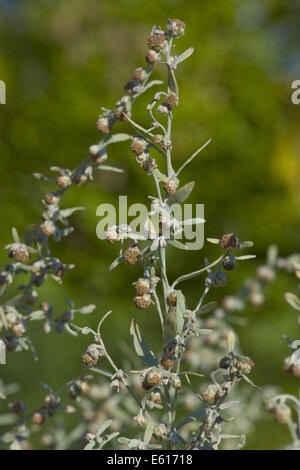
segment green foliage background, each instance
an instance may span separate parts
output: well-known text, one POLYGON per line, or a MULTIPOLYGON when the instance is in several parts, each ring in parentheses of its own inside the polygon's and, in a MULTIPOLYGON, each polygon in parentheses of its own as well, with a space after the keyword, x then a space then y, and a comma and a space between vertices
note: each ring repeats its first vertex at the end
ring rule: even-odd
MULTIPOLYGON (((217 237, 232 230, 242 239, 253 239, 258 262, 262 262, 268 245, 276 242, 283 257, 299 250, 299 119, 300 107, 291 104, 291 81, 300 78, 300 4, 295 0, 218 0, 212 1, 158 0, 148 2, 133 0, 68 0, 0 1, 0 78, 7 84, 7 104, 0 107, 0 211, 1 215, 0 236, 2 246, 11 241, 11 227, 16 226, 20 233, 29 224, 40 220, 42 194, 47 188, 32 177, 34 171, 46 173, 51 165, 73 168, 87 155, 88 146, 100 139, 94 123, 102 106, 111 107, 123 93, 122 88, 135 68, 143 65, 146 39, 153 24, 164 26, 168 17, 182 19, 187 25, 186 35, 175 43, 179 52, 191 46, 196 47, 193 56, 178 68, 177 75, 180 89, 180 105, 174 114, 174 159, 176 168, 211 136, 213 143, 184 171, 182 183, 195 180, 197 184, 190 201, 205 204, 206 236, 217 237)), ((137 312, 132 304, 133 290, 131 284, 140 274, 137 269, 122 265, 109 275, 108 268, 118 249, 96 239, 96 207, 103 202, 116 203, 119 194, 129 194, 129 202, 146 202, 146 196, 153 191, 152 181, 137 166, 127 144, 110 149, 109 164, 125 168, 125 175, 99 173, 92 184, 72 189, 65 199, 66 205, 85 205, 88 210, 73 217, 75 233, 53 248, 65 263, 76 263, 77 269, 66 274, 62 288, 50 280, 41 290, 41 300, 53 299, 57 312, 65 310, 63 296, 67 295, 79 306, 90 303, 98 304, 97 313, 85 318, 95 326, 100 315, 112 308, 113 315, 104 327, 107 344, 115 358, 121 360, 120 343, 129 340, 129 324, 132 317, 137 318, 153 348, 160 347, 156 338, 158 323, 153 311, 137 312)), ((247 308, 248 327, 238 328, 244 350, 256 363, 252 378, 259 384, 280 384, 285 390, 296 391, 296 381, 282 372, 282 360, 288 353, 282 334, 297 338, 296 316, 283 299, 284 290, 297 291, 297 281, 281 273, 276 282, 268 291, 265 305, 262 309, 247 308)), ((35 340, 40 359, 36 364, 30 354, 10 354, 0 372, 6 382, 17 381, 23 386, 19 396, 32 407, 42 399, 44 393, 37 383, 41 380, 57 387, 84 371, 80 357, 88 340, 53 333, 48 336, 38 334, 35 340)), ((282 425, 275 425, 263 411, 262 420, 247 442, 249 448, 275 448, 286 443, 286 431, 282 425)), ((189 255, 170 249, 168 260, 171 278, 203 265, 203 250, 189 255)), ((220 301, 225 294, 235 293, 244 278, 254 273, 257 262, 249 261, 231 273, 227 286, 213 293, 220 301)), ((190 302, 195 302, 204 281, 196 279, 183 291, 190 302)), ((145 121, 145 99, 135 111, 136 120, 145 121)), ((217 256, 218 248, 204 245, 207 257, 217 256)), ((8 261, 3 249, 0 254, 1 267, 8 261)))

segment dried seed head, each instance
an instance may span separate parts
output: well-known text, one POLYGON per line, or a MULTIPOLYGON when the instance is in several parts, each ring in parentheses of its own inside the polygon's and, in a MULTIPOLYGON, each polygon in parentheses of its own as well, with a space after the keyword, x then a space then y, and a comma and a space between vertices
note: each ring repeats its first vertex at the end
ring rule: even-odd
POLYGON ((72 183, 71 178, 69 176, 65 175, 61 175, 56 178, 56 182, 59 187, 65 189, 69 187, 72 183))
POLYGON ((178 19, 168 19, 167 24, 167 28, 170 33, 175 37, 179 37, 183 35, 185 31, 186 26, 185 23, 178 19))
POLYGON ((142 309, 146 309, 150 306, 151 302, 151 298, 150 295, 146 294, 145 294, 141 296, 135 296, 134 299, 134 303, 137 308, 142 309))
POLYGON ((236 261, 234 256, 230 255, 227 255, 224 259, 222 263, 224 269, 229 271, 234 269, 236 265, 236 261))
POLYGON ((151 392, 149 398, 150 401, 157 404, 161 404, 162 402, 162 396, 160 392, 158 391, 156 392, 151 392))
POLYGON ((143 154, 147 146, 145 140, 137 138, 134 138, 131 144, 130 148, 132 152, 139 156, 143 154))
POLYGON ((23 336, 26 331, 26 327, 24 323, 25 322, 20 322, 13 326, 12 330, 14 334, 18 337, 19 337, 23 336))
POLYGON ((138 247, 136 246, 134 247, 129 247, 124 253, 124 258, 129 264, 133 265, 137 263, 139 259, 141 253, 138 247))
POLYGON ((161 384, 162 382, 162 377, 160 373, 158 371, 154 370, 150 370, 145 376, 142 385, 145 390, 148 390, 152 388, 161 384))
POLYGON ((276 421, 281 424, 284 424, 288 423, 291 418, 291 411, 289 407, 283 404, 281 405, 277 405, 273 413, 276 421))
POLYGON ((221 241, 221 247, 227 250, 235 249, 239 247, 239 241, 237 237, 233 233, 223 234, 221 241))
POLYGON ((266 266, 261 266, 257 269, 256 273, 259 280, 260 281, 265 283, 269 283, 274 281, 276 277, 276 274, 274 270, 270 266, 264 265, 266 266))
POLYGON ((164 33, 163 32, 161 33, 155 33, 150 35, 147 41, 147 45, 148 47, 156 52, 159 52, 163 50, 166 44, 166 41, 164 33))
POLYGON ((172 194, 175 192, 178 186, 178 183, 177 179, 173 178, 169 178, 163 185, 163 187, 167 194, 171 195, 172 194))
POLYGON ((32 423, 38 425, 42 425, 45 421, 45 414, 41 411, 35 411, 32 417, 32 423))
POLYGON ((138 82, 136 81, 130 81, 126 83, 124 87, 125 92, 129 95, 131 95, 135 94, 139 92, 141 87, 140 87, 138 82))
POLYGON ((134 81, 141 82, 146 78, 146 72, 142 67, 138 67, 134 72, 132 76, 132 78, 134 81))
POLYGON ((56 406, 57 402, 55 395, 51 394, 50 394, 46 396, 43 401, 43 406, 48 409, 56 406))
POLYGON ((55 232, 56 230, 56 226, 54 222, 49 220, 46 220, 42 225, 41 223, 40 228, 44 234, 44 235, 48 236, 52 236, 55 232))
POLYGON ((172 306, 176 306, 177 302, 177 296, 175 292, 173 292, 169 294, 168 299, 170 303, 172 306))
POLYGON ((59 200, 59 198, 53 193, 47 193, 46 195, 45 193, 44 199, 46 203, 46 204, 51 205, 52 205, 56 204, 59 200))
POLYGON ((167 370, 172 368, 173 367, 175 363, 174 356, 163 353, 162 359, 161 359, 160 363, 163 368, 167 370))
POLYGON ((221 358, 219 362, 219 367, 223 369, 227 369, 231 366, 232 362, 231 358, 227 356, 226 356, 222 358, 221 358))
POLYGON ((160 114, 165 115, 169 114, 170 109, 167 105, 163 103, 158 106, 157 111, 160 114))
POLYGON ((211 384, 202 391, 201 396, 207 403, 211 405, 215 404, 216 400, 217 388, 215 385, 211 384))
POLYGON ((107 117, 100 116, 98 120, 97 121, 96 126, 100 132, 104 133, 105 134, 109 134, 111 130, 111 120, 107 117))
POLYGON ((164 102, 165 104, 171 108, 176 107, 178 104, 178 97, 175 93, 171 92, 170 94, 165 97, 164 102))
POLYGON ((150 173, 157 167, 155 159, 153 159, 149 157, 150 158, 146 158, 142 163, 142 167, 143 169, 146 173, 150 173))
POLYGON ((128 118, 128 114, 124 105, 118 105, 115 110, 114 113, 117 120, 125 122, 128 118))
POLYGON ((159 281, 159 278, 155 276, 151 276, 149 280, 150 281, 150 285, 152 288, 156 288, 157 285, 159 281))
POLYGON ((91 367, 91 366, 95 366, 97 364, 98 358, 93 356, 89 351, 86 351, 82 356, 83 363, 91 367))
POLYGON ((143 295, 148 293, 150 289, 150 283, 148 279, 144 278, 139 278, 137 282, 135 282, 134 287, 138 296, 143 296, 143 295))

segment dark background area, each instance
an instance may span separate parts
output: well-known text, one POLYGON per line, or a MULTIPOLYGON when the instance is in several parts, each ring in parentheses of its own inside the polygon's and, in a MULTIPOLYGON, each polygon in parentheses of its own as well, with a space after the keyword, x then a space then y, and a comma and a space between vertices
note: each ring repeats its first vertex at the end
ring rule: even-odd
MULTIPOLYGON (((186 34, 175 43, 180 52, 193 45, 195 53, 178 68, 177 75, 180 91, 180 106, 174 112, 173 135, 173 159, 176 168, 211 136, 212 142, 182 174, 182 183, 196 180, 196 186, 189 202, 205 203, 205 237, 218 237, 227 232, 235 232, 241 240, 253 240, 257 261, 246 261, 230 274, 227 287, 213 292, 208 301, 235 293, 245 278, 253 274, 258 263, 262 263, 269 243, 277 243, 281 257, 299 251, 299 107, 291 103, 291 82, 300 78, 300 5, 297 1, 267 0, 263 1, 217 0, 213 1, 157 0, 142 2, 134 0, 0 1, 0 77, 7 85, 7 104, 0 107, 0 239, 3 246, 11 241, 11 227, 15 226, 20 232, 31 223, 40 222, 42 194, 53 188, 34 179, 31 174, 36 171, 47 174, 51 165, 73 168, 88 155, 88 147, 100 139, 95 123, 101 106, 110 107, 123 95, 123 87, 136 67, 143 66, 147 38, 153 24, 164 26, 168 17, 182 19, 187 25, 186 34)), ((158 345, 156 332, 159 326, 154 311, 137 312, 132 304, 133 290, 131 284, 140 274, 137 269, 123 264, 109 275, 108 266, 117 255, 117 248, 96 239, 96 207, 103 202, 116 203, 119 194, 129 194, 129 202, 147 202, 147 194, 153 194, 153 183, 136 164, 127 143, 109 147, 109 164, 126 169, 123 175, 99 172, 91 184, 71 189, 64 200, 65 206, 85 206, 87 210, 72 217, 75 233, 58 244, 52 243, 53 250, 65 263, 76 263, 76 269, 66 274, 62 287, 49 280, 40 291, 41 300, 52 299, 58 313, 66 308, 63 298, 65 294, 79 306, 91 303, 97 304, 97 312, 76 322, 96 325, 101 315, 111 308, 114 312, 103 328, 107 344, 114 357, 121 360, 120 341, 129 342, 129 324, 132 317, 137 318, 154 350, 158 345)), ((297 339, 296 316, 282 296, 286 290, 298 292, 295 277, 280 273, 275 284, 268 288, 265 305, 261 308, 248 307, 244 314, 249 320, 247 326, 238 328, 244 351, 257 363, 252 376, 259 385, 278 384, 286 391, 296 391, 296 380, 282 372, 282 360, 289 354, 282 333, 297 339)), ((31 354, 10 354, 0 373, 5 382, 17 381, 23 387, 18 396, 33 407, 42 399, 44 393, 37 383, 41 380, 57 387, 84 371, 80 358, 88 339, 53 334, 36 336, 35 342, 40 358, 39 362, 34 361, 31 354)), ((170 279, 203 266, 204 255, 211 259, 218 257, 218 248, 205 243, 204 250, 188 254, 171 249, 168 256, 170 279)), ((275 448, 288 442, 285 428, 262 415, 262 420, 246 442, 250 448, 275 448)), ((185 286, 184 292, 192 306, 197 300, 204 281, 197 278, 185 286)), ((134 111, 135 120, 148 125, 145 106, 154 93, 152 89, 139 103, 134 111)), ((7 252, 0 250, 1 268, 7 263, 7 252)), ((156 78, 165 77, 162 66, 156 73, 156 78)), ((116 131, 127 129, 119 123, 116 131)))

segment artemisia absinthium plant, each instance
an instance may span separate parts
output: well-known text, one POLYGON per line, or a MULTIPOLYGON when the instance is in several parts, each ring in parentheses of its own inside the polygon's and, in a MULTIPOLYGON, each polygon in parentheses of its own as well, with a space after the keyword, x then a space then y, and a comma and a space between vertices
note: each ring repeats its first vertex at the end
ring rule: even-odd
MULTIPOLYGON (((223 439, 232 438, 234 448, 241 448, 245 440, 238 435, 229 435, 222 432, 222 424, 228 417, 226 410, 237 403, 228 400, 229 395, 238 382, 244 380, 254 386, 248 376, 253 366, 253 360, 236 352, 234 345, 234 333, 228 330, 226 336, 227 352, 220 360, 217 368, 211 375, 211 384, 200 393, 191 383, 190 375, 202 376, 201 371, 191 372, 182 369, 182 360, 191 340, 195 337, 209 336, 213 330, 199 327, 199 317, 215 309, 216 302, 203 303, 210 290, 226 284, 227 274, 235 268, 238 261, 254 257, 250 255, 236 256, 237 252, 251 246, 253 242, 240 242, 235 234, 227 233, 219 239, 207 239, 212 243, 218 244, 219 255, 214 262, 205 261, 205 265, 197 271, 183 275, 172 282, 168 276, 166 252, 169 245, 186 250, 185 244, 178 241, 177 233, 182 233, 184 226, 205 222, 200 218, 178 221, 172 213, 172 204, 184 202, 190 194, 194 185, 193 181, 181 187, 179 176, 185 166, 190 163, 209 142, 204 143, 177 171, 173 166, 172 155, 173 146, 172 121, 179 103, 179 92, 175 74, 177 67, 194 52, 192 47, 176 57, 173 53, 173 43, 185 33, 185 24, 177 19, 169 19, 166 31, 154 26, 147 41, 146 68, 138 67, 124 88, 126 94, 117 103, 114 110, 104 109, 97 123, 98 129, 110 139, 131 140, 130 148, 146 177, 152 178, 155 193, 148 196, 152 201, 150 210, 145 220, 146 232, 151 233, 152 237, 138 235, 127 225, 106 227, 106 240, 113 244, 120 243, 120 255, 110 266, 111 271, 124 261, 137 269, 137 279, 133 287, 133 301, 136 307, 142 311, 154 308, 160 321, 163 349, 154 354, 143 339, 136 321, 132 321, 130 330, 136 354, 144 364, 144 370, 126 372, 116 365, 108 352, 101 334, 102 323, 111 312, 107 313, 99 323, 97 331, 89 330, 94 339, 81 357, 88 369, 110 377, 112 389, 130 393, 136 404, 137 412, 133 420, 137 428, 135 438, 117 437, 123 448, 136 449, 218 449, 223 439), (145 127, 134 120, 131 107, 139 96, 154 85, 163 85, 159 80, 148 81, 156 65, 161 65, 167 69, 167 88, 155 93, 147 107, 149 125, 145 127), (195 307, 188 306, 183 291, 178 288, 179 284, 205 273, 203 291, 195 307), (199 401, 198 410, 188 415, 182 420, 178 419, 177 405, 184 388, 192 391, 199 401), (133 129, 133 134, 110 134, 113 126, 118 121, 123 121, 133 129), (154 230, 148 219, 156 213, 158 219, 158 230, 154 230), (132 386, 134 373, 139 375, 140 391, 132 386), (183 431, 196 420, 198 424, 197 430, 189 433, 183 431), (103 369, 101 357, 107 357, 111 370, 103 369), (164 166, 160 168, 157 159, 163 160, 164 166), (165 228, 169 229, 169 236, 164 236, 165 228)), ((89 434, 86 449, 95 449, 103 447, 96 434, 89 434)), ((94 145, 91 150, 97 155, 100 147, 94 145)))

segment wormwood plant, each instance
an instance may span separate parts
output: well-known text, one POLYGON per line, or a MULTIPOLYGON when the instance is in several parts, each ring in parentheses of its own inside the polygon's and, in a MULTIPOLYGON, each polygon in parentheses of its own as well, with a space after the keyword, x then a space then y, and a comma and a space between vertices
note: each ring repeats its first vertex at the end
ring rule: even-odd
MULTIPOLYGON (((237 424, 231 423, 234 407, 238 405, 236 390, 239 384, 238 399, 247 395, 244 386, 255 386, 249 378, 253 361, 242 353, 233 325, 244 320, 232 313, 243 312, 246 299, 258 306, 263 303, 263 291, 267 284, 275 279, 274 247, 269 250, 267 264, 259 268, 256 277, 246 280, 237 295, 226 296, 219 307, 215 301, 205 302, 208 293, 226 284, 227 276, 239 262, 254 256, 238 254, 244 249, 252 246, 252 242, 241 242, 233 232, 207 240, 216 245, 216 259, 212 262, 205 258, 203 268, 171 280, 168 271, 168 246, 187 251, 187 244, 179 240, 185 227, 204 223, 202 218, 183 220, 176 218, 175 205, 183 203, 193 191, 194 182, 181 186, 180 176, 183 169, 208 145, 209 141, 196 150, 178 169, 174 168, 172 156, 173 147, 172 122, 179 104, 179 91, 175 74, 178 66, 193 53, 193 47, 176 56, 173 51, 173 42, 185 33, 185 24, 179 20, 168 20, 166 31, 154 26, 147 41, 146 68, 138 67, 125 87, 125 95, 116 104, 115 109, 104 109, 96 124, 102 136, 99 143, 90 147, 87 159, 74 170, 52 167, 59 174, 55 179, 39 174, 35 175, 39 180, 57 185, 57 189, 44 195, 42 221, 26 229, 23 238, 13 229, 13 242, 6 247, 12 260, 0 274, 0 312, 2 335, 0 346, 8 353, 31 349, 36 357, 33 338, 39 331, 91 335, 93 339, 82 354, 82 361, 89 371, 70 381, 56 393, 48 384, 41 384, 47 391, 42 404, 30 413, 22 402, 11 403, 12 412, 17 416, 17 422, 10 413, 2 419, 2 424, 12 424, 12 428, 1 437, 0 444, 13 449, 28 448, 30 435, 47 420, 61 412, 75 412, 75 407, 67 404, 65 391, 81 413, 80 423, 70 434, 57 420, 42 438, 42 443, 53 448, 66 448, 75 444, 82 448, 81 438, 86 434, 87 443, 84 449, 101 449, 105 447, 139 449, 197 449, 241 448, 245 441, 243 434, 249 421, 244 410, 244 427, 239 425, 242 411, 237 412, 237 424), (142 172, 153 181, 153 194, 149 195, 151 206, 146 217, 141 222, 144 228, 142 236, 125 224, 106 227, 105 238, 110 243, 119 245, 118 257, 110 266, 111 271, 124 261, 136 269, 137 279, 133 286, 135 307, 143 312, 150 309, 156 312, 159 321, 162 349, 154 353, 144 340, 137 322, 133 319, 130 330, 134 348, 120 344, 128 358, 119 366, 111 356, 101 333, 102 324, 112 312, 107 312, 100 321, 96 331, 88 326, 81 328, 74 321, 75 315, 93 313, 95 305, 78 308, 66 297, 67 309, 56 316, 51 301, 43 302, 37 308, 38 290, 50 276, 61 283, 66 271, 74 267, 53 256, 51 240, 60 241, 72 231, 68 219, 79 207, 64 209, 60 205, 64 194, 74 185, 81 185, 91 178, 94 170, 122 171, 105 164, 108 145, 129 141, 130 148, 142 172), (165 86, 151 98, 147 108, 148 124, 136 123, 133 113, 134 105, 138 98, 154 86, 165 86), (188 305, 180 285, 202 274, 197 305, 188 305), (157 64, 163 66, 167 73, 167 84, 150 78, 157 64), (28 282, 17 286, 20 294, 10 298, 12 284, 20 274, 28 282), (88 385, 93 373, 103 375, 108 382, 88 385), (123 123, 131 132, 113 134, 112 130, 116 123, 123 123), (32 322, 39 322, 38 328, 31 328, 32 322)), ((0 384, 1 398, 15 392, 15 385, 0 384)))

